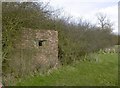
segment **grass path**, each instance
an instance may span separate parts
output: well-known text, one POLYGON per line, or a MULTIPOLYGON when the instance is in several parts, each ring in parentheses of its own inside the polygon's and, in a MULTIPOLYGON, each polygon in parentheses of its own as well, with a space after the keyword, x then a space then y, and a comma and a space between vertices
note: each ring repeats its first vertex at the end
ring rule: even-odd
POLYGON ((118 79, 118 55, 116 54, 98 54, 99 62, 91 62, 85 61, 77 62, 71 65, 67 66, 60 67, 59 69, 53 71, 51 74, 47 75, 38 75, 34 77, 30 77, 26 79, 22 79, 20 83, 19 81, 17 84, 19 86, 113 86, 117 85, 118 79))

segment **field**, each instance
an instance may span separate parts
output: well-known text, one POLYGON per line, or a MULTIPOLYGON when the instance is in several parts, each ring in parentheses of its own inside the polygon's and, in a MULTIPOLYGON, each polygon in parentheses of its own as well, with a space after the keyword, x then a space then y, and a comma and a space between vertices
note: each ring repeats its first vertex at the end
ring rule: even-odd
POLYGON ((103 13, 98 13, 95 18, 90 21, 85 18, 87 17, 77 18, 69 14, 65 14, 64 10, 50 6, 49 2, 43 3, 44 0, 39 0, 39 2, 32 2, 10 2, 12 3, 6 2, 2 3, 2 53, 1 51, 2 59, 2 82, 3 86, 15 86, 13 85, 22 86, 114 86, 118 84, 118 57, 117 52, 120 52, 120 48, 118 51, 118 45, 120 45, 120 35, 113 34, 113 30, 112 23, 112 19, 108 21, 109 17, 108 17, 103 13), (61 62, 59 68, 53 69, 58 64, 54 62, 58 61, 57 60, 61 62), (58 32, 58 34, 51 34, 50 30, 58 32), (96 19, 95 24, 91 22, 96 19), (49 33, 44 33, 43 31, 49 31, 49 33), (104 25, 103 27, 103 23, 105 23, 104 25), (40 33, 37 31, 41 31, 40 33))
MULTIPOLYGON (((42 75, 30 76, 26 78, 19 80, 20 81, 15 84, 18 86, 114 86, 118 85, 118 55, 117 53, 113 53, 111 54, 100 54, 96 55, 98 59, 97 61, 93 60, 90 61, 86 60, 77 62, 79 61, 76 61, 76 62, 72 64, 67 66, 63 66, 47 74, 42 75)), ((93 57, 94 59, 94 54, 93 57)))

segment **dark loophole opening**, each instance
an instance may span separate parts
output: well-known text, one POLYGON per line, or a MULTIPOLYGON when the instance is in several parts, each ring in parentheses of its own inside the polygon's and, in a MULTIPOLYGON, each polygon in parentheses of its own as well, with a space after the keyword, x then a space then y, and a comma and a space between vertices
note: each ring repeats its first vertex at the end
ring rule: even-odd
POLYGON ((40 40, 39 42, 39 46, 42 46, 42 42, 40 40))
POLYGON ((42 46, 44 41, 47 41, 45 40, 39 40, 38 43, 39 46, 42 46))

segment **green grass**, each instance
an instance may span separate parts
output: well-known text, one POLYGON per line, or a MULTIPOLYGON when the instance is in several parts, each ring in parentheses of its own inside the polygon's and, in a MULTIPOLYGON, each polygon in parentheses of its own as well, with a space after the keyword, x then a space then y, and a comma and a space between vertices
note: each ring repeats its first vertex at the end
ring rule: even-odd
POLYGON ((58 69, 51 72, 53 73, 43 75, 39 75, 35 76, 34 77, 30 76, 29 77, 25 79, 20 79, 22 80, 15 85, 20 86, 113 86, 117 85, 118 81, 118 55, 116 54, 99 54, 98 57, 99 58, 98 62, 92 61, 91 62, 87 61, 82 61, 74 63, 71 65, 61 67, 58 69))

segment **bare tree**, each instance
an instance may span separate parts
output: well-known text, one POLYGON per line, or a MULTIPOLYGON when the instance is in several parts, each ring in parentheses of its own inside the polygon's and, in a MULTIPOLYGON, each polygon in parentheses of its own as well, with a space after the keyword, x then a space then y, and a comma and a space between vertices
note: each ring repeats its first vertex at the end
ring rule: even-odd
POLYGON ((96 15, 98 20, 98 25, 100 25, 101 29, 107 29, 105 28, 109 29, 107 28, 111 29, 113 25, 110 21, 110 19, 108 19, 106 15, 101 13, 97 13, 96 15))

